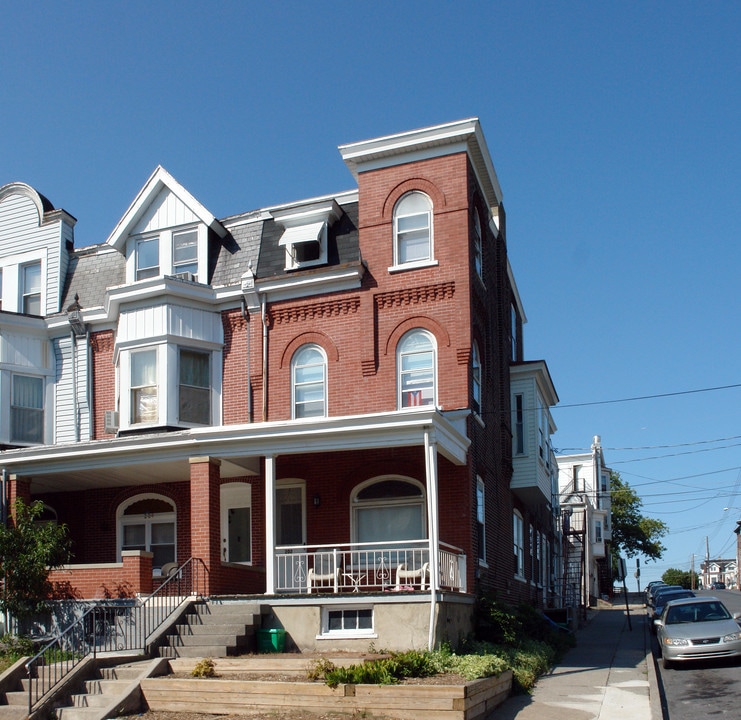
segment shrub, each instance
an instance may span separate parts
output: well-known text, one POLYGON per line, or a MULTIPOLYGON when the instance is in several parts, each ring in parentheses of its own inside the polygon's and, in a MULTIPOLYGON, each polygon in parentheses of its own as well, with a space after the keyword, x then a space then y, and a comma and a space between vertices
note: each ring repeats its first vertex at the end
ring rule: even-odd
POLYGON ((216 677, 214 661, 210 658, 204 658, 195 665, 190 674, 195 678, 211 678, 216 677))

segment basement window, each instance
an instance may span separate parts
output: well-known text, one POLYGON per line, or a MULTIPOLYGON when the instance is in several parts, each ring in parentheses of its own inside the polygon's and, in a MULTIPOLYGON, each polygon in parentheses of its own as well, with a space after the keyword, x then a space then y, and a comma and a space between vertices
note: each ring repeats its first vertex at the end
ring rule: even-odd
POLYGON ((320 637, 330 637, 375 638, 374 625, 374 612, 372 607, 353 606, 340 608, 336 607, 327 607, 322 610, 322 627, 320 637))

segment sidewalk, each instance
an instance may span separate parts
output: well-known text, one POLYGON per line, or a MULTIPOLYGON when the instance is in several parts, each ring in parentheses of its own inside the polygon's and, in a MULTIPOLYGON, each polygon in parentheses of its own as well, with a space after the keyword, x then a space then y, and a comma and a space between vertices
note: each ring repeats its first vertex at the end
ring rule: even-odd
POLYGON ((531 696, 513 696, 491 713, 488 720, 622 720, 661 720, 662 716, 655 670, 644 606, 636 604, 629 605, 632 630, 629 630, 625 607, 616 604, 613 608, 590 610, 587 622, 577 633, 577 647, 569 651, 552 672, 539 680, 531 696))

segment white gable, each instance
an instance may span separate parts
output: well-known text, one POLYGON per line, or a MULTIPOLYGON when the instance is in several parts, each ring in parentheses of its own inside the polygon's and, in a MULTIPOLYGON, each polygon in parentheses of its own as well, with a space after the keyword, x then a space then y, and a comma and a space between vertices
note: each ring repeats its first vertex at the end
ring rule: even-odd
POLYGON ((197 222, 200 218, 176 195, 168 187, 163 187, 160 191, 152 200, 147 208, 143 210, 141 216, 136 224, 131 230, 131 234, 138 234, 157 231, 167 228, 197 222))

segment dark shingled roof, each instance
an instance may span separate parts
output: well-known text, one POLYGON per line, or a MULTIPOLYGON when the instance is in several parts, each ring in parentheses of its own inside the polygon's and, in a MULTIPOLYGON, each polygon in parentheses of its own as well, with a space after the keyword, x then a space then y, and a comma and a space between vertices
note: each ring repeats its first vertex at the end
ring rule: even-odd
POLYGON ((107 288, 125 283, 125 256, 106 245, 97 245, 72 251, 63 292, 61 307, 66 308, 74 301, 75 295, 79 295, 79 303, 83 309, 103 306, 107 288))

